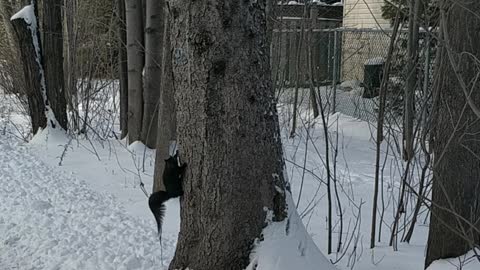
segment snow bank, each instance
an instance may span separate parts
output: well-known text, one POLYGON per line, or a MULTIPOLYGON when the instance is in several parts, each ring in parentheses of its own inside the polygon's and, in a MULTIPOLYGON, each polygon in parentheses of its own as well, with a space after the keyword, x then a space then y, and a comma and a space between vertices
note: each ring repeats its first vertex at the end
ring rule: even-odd
POLYGON ((288 214, 289 218, 282 222, 271 222, 271 216, 267 216, 269 224, 263 231, 263 241, 257 243, 251 255, 251 263, 245 270, 292 270, 296 269, 309 270, 315 270, 319 269, 326 270, 332 270, 336 268, 328 261, 315 244, 305 228, 297 212, 290 193, 287 193, 288 214))
MULTIPOLYGON (((465 270, 476 270, 480 269, 480 263, 474 252, 472 250, 466 254, 456 258, 447 259, 434 261, 426 270, 456 270, 460 269, 465 270)), ((480 250, 477 250, 477 253, 480 252, 480 250)))
POLYGON ((36 19, 33 5, 28 5, 24 7, 20 10, 20 11, 13 15, 10 19, 12 21, 16 19, 24 19, 26 23, 36 28, 36 19))
POLYGON ((128 148, 129 150, 136 153, 143 153, 143 152, 148 150, 149 148, 144 144, 140 141, 136 141, 132 143, 128 146, 128 148))
POLYGON ((385 59, 382 57, 374 57, 376 58, 367 59, 364 64, 365 65, 381 65, 385 63, 385 59))
POLYGON ((65 145, 68 141, 67 135, 63 129, 59 128, 53 128, 49 126, 48 126, 44 129, 40 128, 37 132, 33 137, 29 143, 33 145, 42 145, 47 146, 52 145, 54 146, 65 145))
POLYGON ((340 87, 345 88, 352 88, 361 87, 361 81, 357 80, 349 80, 342 82, 340 85, 340 87))

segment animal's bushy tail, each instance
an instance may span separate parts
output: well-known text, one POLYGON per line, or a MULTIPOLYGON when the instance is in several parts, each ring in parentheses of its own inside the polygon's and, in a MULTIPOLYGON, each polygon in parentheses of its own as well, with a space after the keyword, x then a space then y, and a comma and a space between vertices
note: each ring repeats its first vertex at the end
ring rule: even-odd
POLYGON ((158 191, 153 193, 152 193, 149 198, 149 206, 154 216, 157 223, 158 234, 160 238, 161 236, 163 219, 165 214, 165 207, 164 203, 169 199, 169 196, 167 192, 163 191, 158 191))

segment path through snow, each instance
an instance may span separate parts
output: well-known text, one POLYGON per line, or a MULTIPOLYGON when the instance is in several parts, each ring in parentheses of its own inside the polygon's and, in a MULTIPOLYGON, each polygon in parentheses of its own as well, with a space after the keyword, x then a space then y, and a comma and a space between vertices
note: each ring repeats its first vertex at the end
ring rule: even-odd
MULTIPOLYGON (((45 164, 33 155, 29 146, 0 140, 0 264, 3 270, 18 269, 157 269, 162 265, 159 244, 150 222, 131 216, 118 204, 113 196, 95 191, 71 174, 45 164)), ((163 263, 167 265, 174 253, 174 240, 163 238, 164 249, 163 263)))

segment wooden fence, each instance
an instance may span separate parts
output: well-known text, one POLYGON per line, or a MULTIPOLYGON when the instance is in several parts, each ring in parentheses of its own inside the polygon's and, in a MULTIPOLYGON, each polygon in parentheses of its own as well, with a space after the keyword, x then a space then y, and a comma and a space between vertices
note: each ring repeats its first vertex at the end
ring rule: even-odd
POLYGON ((274 82, 278 85, 282 85, 286 87, 303 86, 310 85, 310 79, 314 80, 317 84, 327 83, 332 82, 334 71, 337 67, 334 60, 340 57, 335 51, 336 43, 340 42, 334 31, 324 31, 327 29, 334 29, 342 26, 342 7, 334 6, 279 6, 276 11, 277 19, 274 25, 271 50, 272 56, 272 66, 274 82), (313 78, 309 78, 310 74, 314 74, 313 78), (285 15, 295 15, 293 16, 283 16, 285 15))

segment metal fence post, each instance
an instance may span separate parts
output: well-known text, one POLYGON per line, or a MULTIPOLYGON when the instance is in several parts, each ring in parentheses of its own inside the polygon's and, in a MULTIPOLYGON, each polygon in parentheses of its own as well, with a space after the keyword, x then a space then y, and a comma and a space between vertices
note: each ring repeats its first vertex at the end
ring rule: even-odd
POLYGON ((336 113, 336 99, 337 91, 338 69, 338 31, 336 28, 334 31, 334 40, 333 59, 333 75, 332 82, 333 96, 332 113, 336 113))

